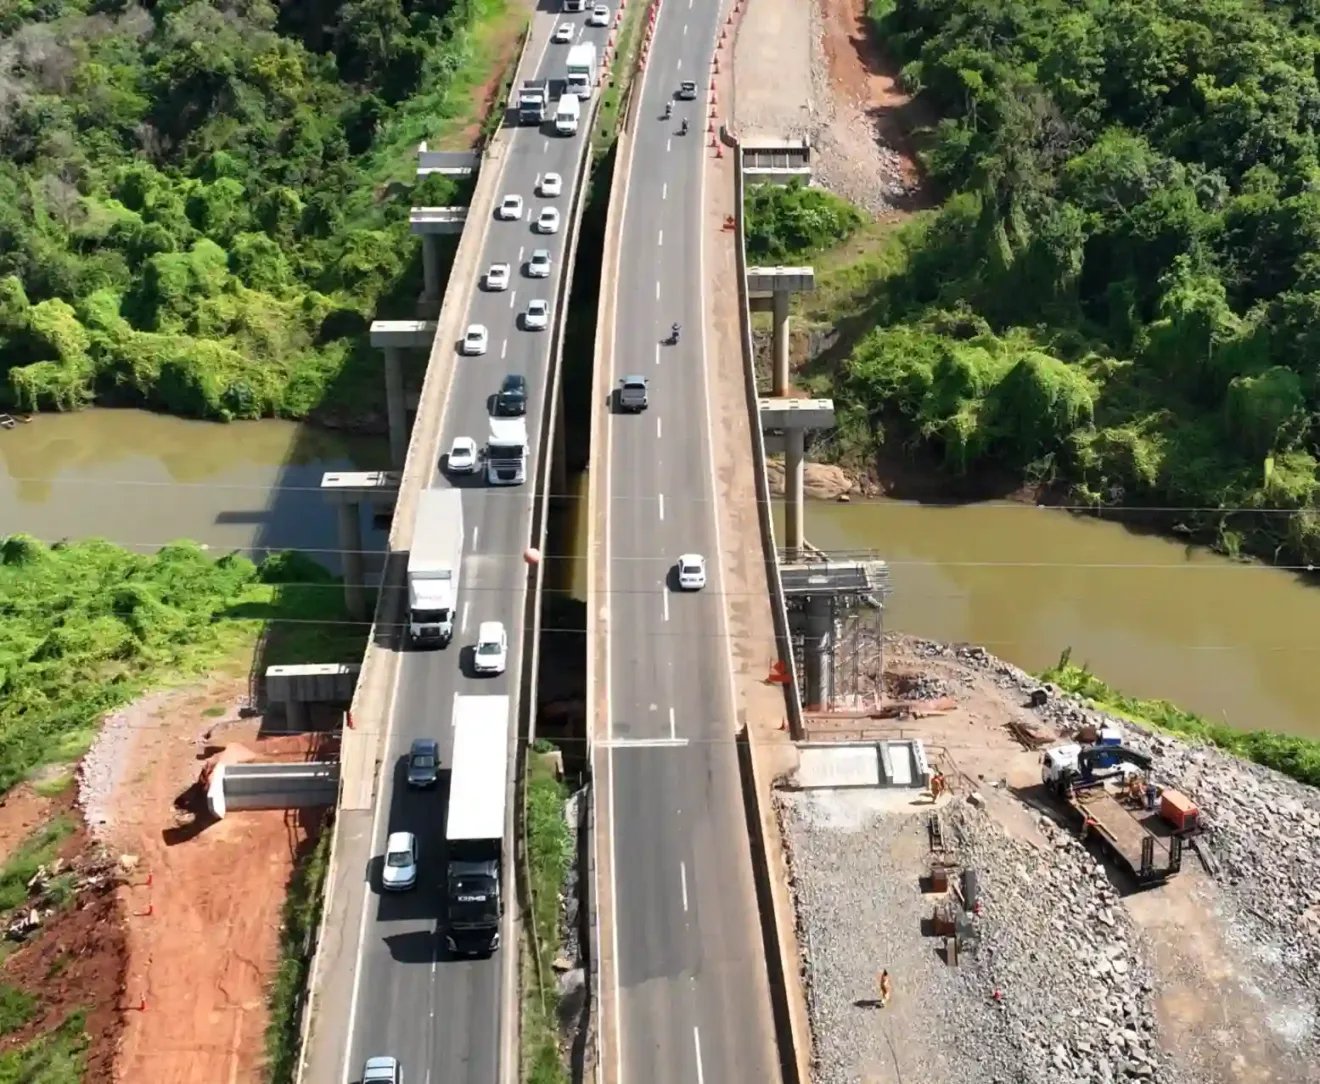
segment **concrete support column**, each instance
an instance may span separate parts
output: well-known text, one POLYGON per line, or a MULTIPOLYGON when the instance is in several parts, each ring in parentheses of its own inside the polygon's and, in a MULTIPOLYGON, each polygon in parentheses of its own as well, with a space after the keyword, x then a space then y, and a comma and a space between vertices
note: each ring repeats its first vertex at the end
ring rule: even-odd
POLYGON ((300 699, 291 696, 284 701, 285 706, 286 728, 291 732, 304 732, 309 729, 307 721, 308 717, 306 704, 300 699))
POLYGON ((784 429, 785 447, 785 512, 787 563, 794 563, 802 560, 805 547, 804 502, 804 473, 805 453, 804 444, 805 430, 797 427, 784 429))
POLYGON ((787 395, 789 386, 789 311, 790 293, 786 290, 776 290, 773 294, 773 372, 772 396, 779 397, 787 395))
POLYGON ((567 444, 563 400, 562 395, 558 400, 556 412, 553 422, 555 428, 552 447, 551 480, 551 492, 554 497, 564 498, 568 495, 567 444))
POLYGON ((401 347, 385 346, 384 351, 390 450, 392 467, 402 470, 406 461, 408 441, 408 429, 406 403, 403 386, 402 355, 401 347))
POLYGON ((437 234, 422 234, 423 252, 424 289, 422 298, 424 302, 433 303, 440 300, 440 259, 437 234))
POLYGON ((368 620, 364 579, 364 560, 359 503, 346 501, 338 505, 338 524, 339 544, 342 554, 345 605, 352 619, 358 621, 368 620))
POLYGON ((806 626, 804 632, 804 669, 805 683, 803 706, 808 710, 819 710, 827 708, 832 695, 833 675, 833 606, 830 596, 812 596, 807 600, 805 616, 806 626))

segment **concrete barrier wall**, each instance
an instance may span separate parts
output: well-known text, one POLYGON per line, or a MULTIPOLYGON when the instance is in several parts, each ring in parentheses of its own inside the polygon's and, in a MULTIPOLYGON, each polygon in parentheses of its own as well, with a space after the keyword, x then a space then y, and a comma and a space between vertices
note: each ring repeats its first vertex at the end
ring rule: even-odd
POLYGON ((333 805, 339 792, 339 764, 318 762, 305 764, 220 764, 212 774, 207 793, 208 806, 213 816, 221 818, 234 811, 317 807, 333 805))
POLYGON ((758 517, 761 529, 763 552, 771 595, 771 608, 780 659, 787 665, 790 681, 785 690, 790 732, 796 741, 805 735, 797 670, 788 623, 786 600, 783 592, 766 467, 765 442, 759 415, 759 397, 755 368, 755 355, 751 329, 745 233, 745 184, 740 141, 733 135, 735 159, 737 255, 740 320, 746 396, 751 423, 753 466, 757 487, 758 517))

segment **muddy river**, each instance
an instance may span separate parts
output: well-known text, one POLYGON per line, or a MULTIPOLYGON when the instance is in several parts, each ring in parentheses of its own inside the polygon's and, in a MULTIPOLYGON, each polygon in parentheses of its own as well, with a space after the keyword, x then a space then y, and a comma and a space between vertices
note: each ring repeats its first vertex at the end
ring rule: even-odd
POLYGON ((849 504, 809 502, 806 521, 808 540, 826 550, 873 550, 890 564, 894 589, 887 616, 888 627, 941 640, 974 642, 1032 672, 1052 664, 1064 647, 1108 682, 1133 695, 1165 698, 1208 717, 1224 718, 1237 727, 1284 730, 1320 738, 1316 672, 1320 662, 1320 588, 1307 586, 1288 572, 1233 562, 1164 538, 1133 533, 1120 526, 1021 505, 973 505, 945 508, 881 501, 849 504))
MULTIPOLYGON (((325 504, 317 491, 322 473, 329 470, 382 469, 389 454, 384 440, 354 438, 281 421, 238 422, 227 425, 187 420, 137 410, 98 410, 37 416, 32 422, 0 432, 0 533, 23 531, 46 540, 96 535, 145 551, 177 538, 195 539, 219 551, 297 548, 313 552, 327 565, 338 570, 335 509, 325 504)), ((386 534, 363 517, 364 545, 383 548, 386 534)))

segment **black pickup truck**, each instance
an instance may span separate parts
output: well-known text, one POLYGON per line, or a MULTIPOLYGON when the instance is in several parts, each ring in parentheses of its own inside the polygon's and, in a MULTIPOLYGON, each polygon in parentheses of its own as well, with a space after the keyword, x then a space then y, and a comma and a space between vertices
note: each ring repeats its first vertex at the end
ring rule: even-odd
POLYGON ((648 388, 647 381, 643 376, 634 375, 621 378, 617 396, 618 408, 620 412, 631 413, 644 411, 648 405, 648 388))

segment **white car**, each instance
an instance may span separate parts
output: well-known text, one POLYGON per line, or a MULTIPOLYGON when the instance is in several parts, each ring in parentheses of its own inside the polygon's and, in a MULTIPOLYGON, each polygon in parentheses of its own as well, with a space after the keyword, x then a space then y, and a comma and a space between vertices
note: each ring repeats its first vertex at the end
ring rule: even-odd
POLYGON ((542 209, 537 218, 535 226, 537 231, 544 234, 553 234, 558 232, 560 224, 560 215, 558 209, 553 207, 547 207, 542 209))
POLYGON ((414 888, 417 878, 417 847, 416 838, 412 832, 397 832, 389 834, 382 868, 382 888, 392 891, 401 891, 414 888))
POLYGON ((547 198, 559 197, 562 193, 562 177, 557 173, 548 171, 540 181, 540 196, 547 198))
POLYGON ((609 7, 603 4, 597 4, 593 8, 587 20, 587 25, 598 27, 605 27, 609 25, 610 21, 610 11, 609 7))
POLYGON ((478 448, 476 443, 471 437, 459 436, 453 442, 448 455, 446 467, 448 472, 454 474, 467 474, 474 473, 478 466, 478 448))
POLYGON ((683 590, 698 590, 706 586, 706 567, 705 558, 699 554, 685 554, 679 557, 677 566, 679 587, 683 590))
POLYGON ((524 204, 521 195, 504 195, 497 211, 497 217, 502 220, 517 220, 522 218, 524 204))
POLYGON ((569 23, 561 23, 556 29, 552 40, 556 43, 561 44, 572 43, 575 33, 575 28, 573 24, 569 23))
POLYGON ((551 258, 548 249, 537 249, 532 252, 528 267, 528 276, 536 278, 548 278, 551 270, 551 258))
POLYGON ((548 302, 543 300, 533 300, 529 302, 527 310, 524 316, 524 327, 528 330, 544 330, 548 327, 549 307, 548 302))
POLYGON ((462 353, 469 356, 482 355, 486 353, 488 346, 488 332, 486 327, 475 323, 466 329, 462 344, 462 353))
POLYGON ((510 267, 508 263, 494 263, 489 267, 485 277, 485 285, 487 290, 496 292, 506 290, 509 284, 510 274, 510 267))
POLYGON ((480 624, 473 657, 473 669, 480 674, 498 675, 504 672, 507 662, 508 642, 504 625, 498 621, 487 621, 480 624))

